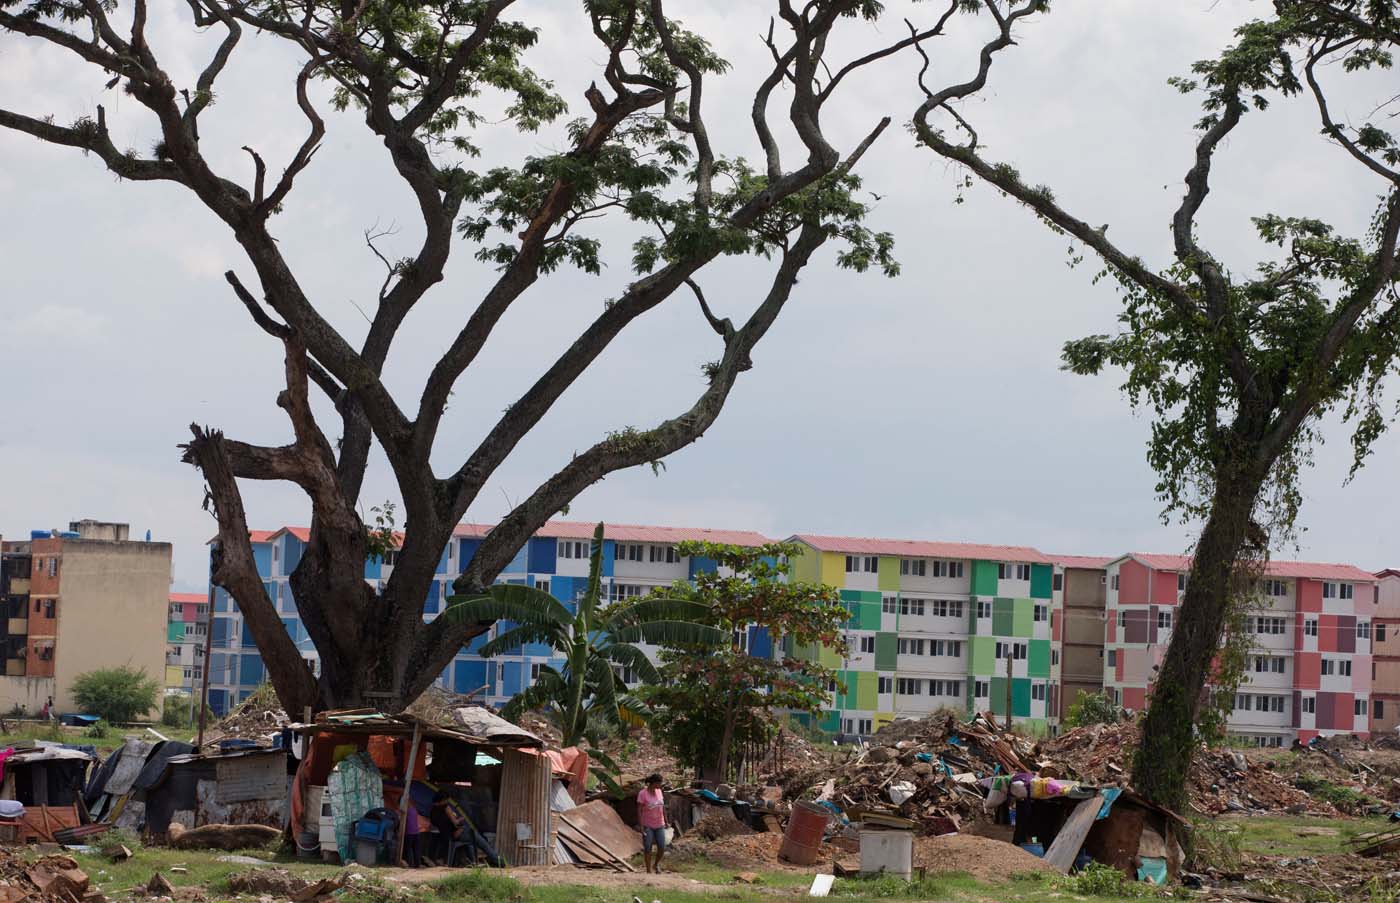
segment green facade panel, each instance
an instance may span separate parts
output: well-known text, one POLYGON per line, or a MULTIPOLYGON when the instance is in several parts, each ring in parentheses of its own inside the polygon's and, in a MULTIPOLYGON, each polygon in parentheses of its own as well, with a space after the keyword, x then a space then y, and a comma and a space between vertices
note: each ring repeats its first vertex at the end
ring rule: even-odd
POLYGON ((1034 635, 1033 618, 1034 614, 1033 610, 1036 603, 1030 599, 1015 599, 1013 603, 1013 613, 1012 636, 1019 637, 1030 637, 1034 635))
POLYGON ((992 619, 992 634, 1001 637, 1008 637, 1014 635, 1014 599, 997 598, 993 600, 992 619))
POLYGON ((896 592, 900 589, 900 577, 899 573, 900 559, 890 556, 881 556, 878 560, 878 586, 881 591, 896 592))
POLYGON ((1012 680, 1012 713, 1014 717, 1026 717, 1030 716, 1031 696, 1031 681, 1027 678, 1017 678, 1012 680))
POLYGON ((168 634, 167 638, 168 642, 183 642, 185 638, 185 624, 182 620, 181 622, 168 622, 168 634))
POLYGON ((1051 640, 1029 640, 1027 671, 1030 677, 1037 678, 1048 678, 1050 674, 1051 640))
POLYGON ((840 712, 835 710, 825 712, 819 725, 820 730, 829 733, 838 733, 840 730, 840 712))
POLYGON ((971 561, 970 591, 973 595, 994 596, 997 590, 998 580, 997 563, 988 561, 971 561))
POLYGON ((970 637, 969 642, 969 674, 988 675, 994 673, 996 664, 995 659, 995 640, 990 637, 970 637))
POLYGON ((877 632, 875 639, 875 667, 877 671, 894 671, 897 667, 898 634, 893 632, 877 632))
POLYGON ((994 714, 1005 716, 1006 712, 1006 690, 1007 682, 1005 677, 992 677, 990 681, 990 692, 989 707, 994 714))
POLYGON ((874 711, 878 709, 878 676, 871 672, 851 672, 855 685, 855 703, 853 707, 860 710, 874 711))
POLYGON ((842 664, 842 660, 835 650, 825 646, 820 646, 816 658, 818 664, 831 668, 837 668, 842 664))
POLYGON ((846 629, 877 630, 881 627, 881 612, 882 594, 876 591, 841 590, 840 596, 850 614, 846 629))
POLYGON ((1030 590, 1030 596, 1035 599, 1052 599, 1053 566, 1046 564, 1032 564, 1030 590))

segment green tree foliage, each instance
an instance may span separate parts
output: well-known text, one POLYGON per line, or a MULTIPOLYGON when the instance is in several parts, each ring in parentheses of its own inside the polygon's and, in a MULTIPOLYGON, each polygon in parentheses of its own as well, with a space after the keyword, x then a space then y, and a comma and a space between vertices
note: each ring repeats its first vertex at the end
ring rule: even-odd
POLYGON ((1111 692, 1105 691, 1091 694, 1080 690, 1067 711, 1064 721, 1065 726, 1071 728, 1097 724, 1113 724, 1119 721, 1122 713, 1120 707, 1115 703, 1111 692))
POLYGON ((712 648, 726 640, 726 635, 707 622, 708 613, 701 601, 652 597, 607 603, 601 581, 604 525, 599 522, 592 538, 587 588, 571 610, 548 593, 532 587, 504 584, 492 586, 487 596, 472 598, 452 597, 443 617, 467 622, 506 619, 511 625, 481 647, 480 656, 489 658, 509 652, 527 643, 546 643, 565 660, 561 668, 543 665, 537 680, 509 700, 502 715, 510 719, 535 710, 542 711, 561 732, 565 747, 586 740, 598 748, 603 731, 641 724, 646 710, 614 670, 614 665, 631 670, 641 684, 659 683, 662 675, 637 644, 685 645, 700 649, 712 648))
POLYGON ((850 616, 834 587, 787 580, 790 570, 788 558, 800 551, 795 544, 770 544, 753 548, 709 543, 681 543, 680 554, 712 560, 718 569, 697 574, 694 585, 678 584, 671 590, 702 605, 712 625, 723 632, 728 641, 718 649, 675 644, 662 652, 664 682, 645 689, 645 696, 654 708, 652 731, 681 762, 722 780, 736 751, 745 744, 767 741, 778 723, 778 713, 817 713, 830 704, 829 686, 838 679, 835 671, 819 663, 783 655, 771 659, 752 656, 740 646, 739 637, 751 626, 764 627, 776 645, 785 637, 797 646, 824 646, 844 657, 846 650, 842 629, 850 616))
POLYGON ((83 672, 74 679, 72 690, 75 700, 84 713, 97 715, 109 723, 128 723, 143 717, 155 707, 159 688, 157 682, 140 669, 129 665, 83 672))
MULTIPOLYGON (((161 722, 165 726, 182 728, 191 726, 197 718, 196 705, 194 697, 186 693, 171 693, 164 696, 161 722)), ((206 705, 205 712, 210 719, 214 717, 212 711, 206 705)))
MULTIPOLYGON (((1170 223, 1173 264, 1158 272, 1108 239, 1107 227, 1095 228, 1061 208, 1048 188, 1027 186, 1013 167, 983 159, 973 127, 947 107, 965 88, 928 92, 914 119, 920 141, 1029 207, 1055 232, 1072 236, 1099 254, 1124 297, 1119 331, 1066 343, 1065 367, 1083 375, 1121 369, 1129 402, 1153 413, 1148 459, 1157 472, 1164 514, 1202 523, 1181 611, 1152 695, 1132 778, 1138 789, 1167 806, 1181 807, 1200 706, 1225 632, 1238 613, 1272 546, 1290 537, 1301 500, 1298 479, 1321 435, 1320 418, 1333 412, 1352 425, 1353 470, 1361 465, 1387 423, 1381 388, 1400 357, 1400 300, 1396 292, 1400 227, 1400 155, 1387 125, 1399 100, 1388 92, 1361 123, 1343 126, 1334 118, 1323 83, 1368 70, 1389 69, 1400 32, 1396 3, 1353 0, 1275 0, 1273 18, 1246 23, 1220 57, 1195 63, 1190 77, 1172 80, 1178 91, 1201 94, 1204 112, 1183 198, 1170 223), (1352 237, 1313 217, 1262 213, 1252 220, 1266 257, 1251 268, 1233 271, 1199 242, 1196 221, 1210 191, 1214 156, 1247 115, 1299 94, 1314 104, 1325 137, 1339 148, 1338 165, 1371 176, 1378 196, 1367 232, 1352 237), (945 113, 965 139, 945 134, 930 117, 945 113)), ((1031 2, 1000 19, 1002 32, 985 50, 973 90, 984 84, 995 51, 1009 45, 1015 18, 1041 5, 1031 2)))

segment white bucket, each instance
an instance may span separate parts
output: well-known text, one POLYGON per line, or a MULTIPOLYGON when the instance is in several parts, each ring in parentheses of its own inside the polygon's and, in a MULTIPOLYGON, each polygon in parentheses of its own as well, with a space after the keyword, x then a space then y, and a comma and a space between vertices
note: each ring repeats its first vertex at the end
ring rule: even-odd
POLYGON ((912 877, 912 832, 897 830, 863 829, 860 833, 860 867, 862 875, 869 876, 884 874, 908 880, 912 877))

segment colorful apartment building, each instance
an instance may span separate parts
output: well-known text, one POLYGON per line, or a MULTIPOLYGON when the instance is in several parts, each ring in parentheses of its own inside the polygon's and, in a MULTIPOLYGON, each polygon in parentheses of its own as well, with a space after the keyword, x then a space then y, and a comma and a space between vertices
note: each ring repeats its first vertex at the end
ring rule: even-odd
MULTIPOLYGON (((1244 683, 1239 688, 1226 728, 1234 739, 1260 746, 1287 746, 1294 738, 1306 742, 1316 736, 1351 732, 1366 737, 1371 729, 1372 625, 1376 617, 1376 577, 1351 565, 1274 561, 1269 563, 1245 622, 1251 642, 1244 683)), ((1170 639, 1191 563, 1184 556, 1130 553, 1107 565, 1104 685, 1125 708, 1143 709, 1170 639)))
POLYGON ((1058 692, 1051 682, 1051 610, 1055 603, 1055 565, 1049 557, 1032 548, 961 543, 876 539, 798 534, 790 538, 804 549, 793 561, 793 578, 837 587, 851 614, 847 632, 849 654, 843 661, 829 648, 791 650, 795 654, 814 658, 838 670, 845 690, 833 693, 832 705, 818 725, 822 730, 847 736, 866 736, 894 718, 919 716, 941 709, 992 711, 1005 716, 1008 704, 1014 719, 1047 728, 1058 705, 1058 692))
POLYGON ((1376 732, 1394 732, 1400 724, 1400 570, 1386 569, 1377 573, 1377 604, 1372 630, 1373 676, 1371 710, 1371 731, 1376 732))
MULTIPOLYGON (((603 584, 610 601, 635 597, 714 568, 714 561, 679 555, 675 546, 682 541, 705 541, 753 547, 770 541, 758 532, 607 524, 602 554, 603 584)), ((535 534, 498 577, 498 581, 539 587, 570 607, 586 590, 591 542, 596 523, 550 521, 535 534)), ((559 668, 563 663, 548 646, 533 643, 488 661, 477 652, 491 637, 514 626, 504 620, 466 646, 442 674, 438 684, 455 692, 474 694, 486 704, 499 705, 535 681, 543 664, 559 668)), ((214 588, 209 706, 218 714, 227 711, 266 678, 262 661, 234 602, 221 587, 214 588)), ((254 557, 268 595, 279 610, 285 627, 314 671, 318 668, 318 655, 299 617, 288 578, 296 567, 310 534, 304 527, 286 527, 276 531, 252 531, 254 557)), ((492 525, 461 524, 443 552, 424 607, 425 621, 440 614, 454 582, 492 525)), ((392 552, 386 559, 366 563, 365 580, 378 587, 391 576, 394 560, 392 552)), ((773 646, 764 629, 751 628, 744 640, 754 654, 770 655, 773 646)))
POLYGON ((206 593, 172 593, 168 597, 167 645, 165 671, 165 688, 167 693, 198 694, 202 688, 209 617, 210 599, 206 593))
POLYGON ((69 529, 32 531, 28 540, 0 542, 0 592, 4 599, 4 632, 0 645, 4 658, 4 674, 0 678, 0 711, 18 707, 37 714, 50 699, 57 712, 78 711, 70 689, 80 673, 105 667, 134 666, 159 682, 164 674, 167 598, 171 581, 172 546, 167 543, 131 541, 128 525, 85 520, 69 523, 69 529))

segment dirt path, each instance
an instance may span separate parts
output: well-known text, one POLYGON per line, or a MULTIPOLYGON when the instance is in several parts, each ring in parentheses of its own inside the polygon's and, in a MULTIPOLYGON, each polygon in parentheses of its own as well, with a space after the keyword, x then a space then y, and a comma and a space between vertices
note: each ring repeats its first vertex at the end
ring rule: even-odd
MULTIPOLYGON (((708 884, 678 873, 648 874, 644 872, 616 872, 609 869, 588 869, 566 865, 512 868, 500 870, 496 873, 512 878, 527 886, 570 885, 611 888, 663 890, 719 893, 733 889, 730 885, 708 884)), ((383 870, 379 873, 389 880, 409 885, 432 882, 461 872, 461 868, 433 867, 435 868, 383 870)), ((780 892, 792 892, 791 888, 771 889, 780 892)))

